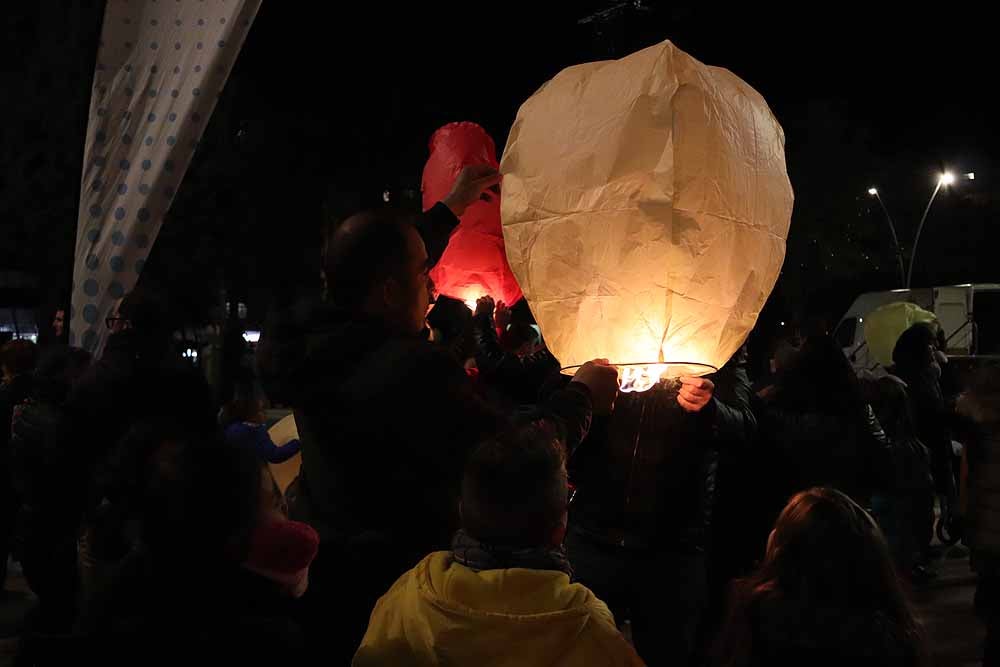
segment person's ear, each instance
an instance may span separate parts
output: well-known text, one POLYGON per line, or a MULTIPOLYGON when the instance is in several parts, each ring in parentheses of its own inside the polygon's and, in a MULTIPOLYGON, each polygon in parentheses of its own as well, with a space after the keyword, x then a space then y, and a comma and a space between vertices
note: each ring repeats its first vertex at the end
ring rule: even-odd
POLYGON ((400 297, 400 283, 394 278, 389 276, 382 284, 382 298, 383 304, 390 307, 394 307, 399 303, 400 297))

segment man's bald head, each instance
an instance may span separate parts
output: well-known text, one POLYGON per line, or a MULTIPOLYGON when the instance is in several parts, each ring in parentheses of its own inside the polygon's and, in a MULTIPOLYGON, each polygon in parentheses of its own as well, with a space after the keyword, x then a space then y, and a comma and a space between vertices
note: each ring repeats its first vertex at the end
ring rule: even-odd
POLYGON ((414 226, 412 216, 394 210, 386 209, 359 213, 347 219, 327 239, 323 260, 329 296, 334 305, 349 311, 379 316, 413 334, 421 328, 429 300, 426 250, 414 226))

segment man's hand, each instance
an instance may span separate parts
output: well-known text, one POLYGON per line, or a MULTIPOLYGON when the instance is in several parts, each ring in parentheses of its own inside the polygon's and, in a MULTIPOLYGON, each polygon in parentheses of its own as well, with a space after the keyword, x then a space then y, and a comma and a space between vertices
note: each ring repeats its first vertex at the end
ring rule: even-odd
POLYGON ((681 386, 677 398, 678 402, 685 411, 693 413, 700 412, 711 400, 713 396, 715 387, 713 382, 705 378, 680 377, 681 386))
POLYGON ((616 367, 611 365, 607 359, 597 359, 586 363, 578 369, 572 381, 581 383, 589 389, 593 405, 593 413, 598 416, 611 414, 618 391, 618 371, 616 367))
POLYGON ((451 191, 442 201, 457 217, 463 215, 469 206, 482 198, 491 201, 496 195, 490 188, 500 183, 501 178, 499 173, 489 165, 471 165, 463 168, 456 180, 451 191))
POLYGON ((488 314, 492 321, 495 307, 494 301, 492 297, 487 295, 477 299, 475 313, 474 315, 477 317, 488 314))
POLYGON ((496 304, 495 315, 496 326, 500 331, 505 331, 510 323, 512 318, 511 310, 502 300, 496 304))

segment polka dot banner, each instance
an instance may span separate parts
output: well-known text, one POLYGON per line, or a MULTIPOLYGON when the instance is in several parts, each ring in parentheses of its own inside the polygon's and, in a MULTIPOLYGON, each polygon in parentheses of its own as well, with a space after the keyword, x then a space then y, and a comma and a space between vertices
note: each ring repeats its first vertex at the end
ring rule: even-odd
POLYGON ((193 154, 259 8, 262 0, 177 0, 171 2, 108 0, 94 75, 79 208, 70 326, 72 339, 99 356, 109 333, 103 322, 137 282, 175 194, 181 185, 193 154))

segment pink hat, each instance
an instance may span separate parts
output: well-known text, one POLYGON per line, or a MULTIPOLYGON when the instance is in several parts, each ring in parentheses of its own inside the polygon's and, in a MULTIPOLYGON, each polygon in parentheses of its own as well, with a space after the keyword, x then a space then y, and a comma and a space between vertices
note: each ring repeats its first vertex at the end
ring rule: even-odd
POLYGON ((252 536, 249 556, 244 563, 244 567, 267 578, 290 587, 293 595, 297 597, 304 593, 307 585, 308 568, 317 555, 319 544, 319 536, 311 526, 301 522, 286 520, 268 520, 259 525, 252 536))

